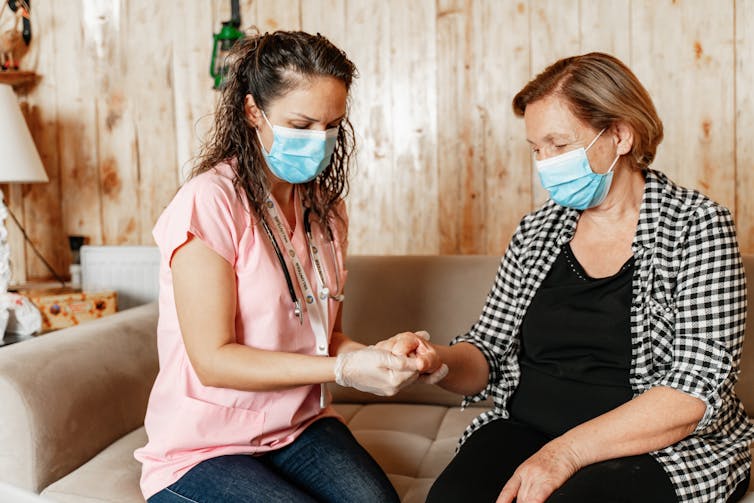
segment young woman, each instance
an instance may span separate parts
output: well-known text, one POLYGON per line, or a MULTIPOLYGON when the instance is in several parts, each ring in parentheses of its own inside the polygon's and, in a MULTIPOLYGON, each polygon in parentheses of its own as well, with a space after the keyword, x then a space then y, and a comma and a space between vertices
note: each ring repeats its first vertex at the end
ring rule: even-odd
POLYGON ((347 116, 348 91, 357 70, 345 54, 322 36, 292 31, 246 37, 234 48, 232 68, 217 111, 214 132, 191 179, 183 185, 156 224, 153 234, 162 254, 158 343, 160 370, 151 394, 145 421, 149 442, 134 454, 143 464, 141 488, 149 502, 314 501, 397 502, 398 498, 382 470, 359 445, 331 407, 323 383, 331 381, 388 396, 416 378, 425 365, 421 358, 406 358, 355 343, 342 334, 340 318, 346 274, 344 260, 347 238, 347 219, 343 202, 354 135, 347 116))

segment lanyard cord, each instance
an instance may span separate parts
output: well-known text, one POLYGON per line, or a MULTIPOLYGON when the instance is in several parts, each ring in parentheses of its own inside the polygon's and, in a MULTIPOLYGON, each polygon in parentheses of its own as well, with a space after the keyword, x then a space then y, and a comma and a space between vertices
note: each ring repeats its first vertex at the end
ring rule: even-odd
POLYGON ((325 228, 327 235, 326 237, 329 242, 330 252, 333 262, 336 292, 331 292, 327 284, 323 267, 319 259, 319 249, 313 245, 313 239, 311 231, 311 223, 309 217, 312 208, 306 208, 304 212, 304 228, 314 269, 317 274, 323 289, 323 294, 337 301, 342 302, 344 297, 340 289, 340 274, 334 244, 334 238, 330 226, 326 224, 325 228))
POLYGON ((294 312, 302 325, 303 323, 303 313, 301 308, 301 304, 298 298, 293 285, 292 280, 283 256, 278 244, 273 235, 264 217, 260 216, 263 228, 272 244, 275 253, 283 271, 291 299, 294 304, 294 312))

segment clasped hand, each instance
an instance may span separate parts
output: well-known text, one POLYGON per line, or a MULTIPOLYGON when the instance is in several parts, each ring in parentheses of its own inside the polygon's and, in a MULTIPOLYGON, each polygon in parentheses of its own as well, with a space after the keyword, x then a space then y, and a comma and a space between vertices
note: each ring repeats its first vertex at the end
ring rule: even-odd
POLYGON ((336 360, 335 371, 336 381, 339 385, 353 387, 360 390, 382 396, 391 396, 417 380, 433 384, 444 378, 448 371, 447 365, 442 364, 436 351, 428 342, 429 334, 425 332, 404 332, 370 347, 351 352, 340 354, 336 360))

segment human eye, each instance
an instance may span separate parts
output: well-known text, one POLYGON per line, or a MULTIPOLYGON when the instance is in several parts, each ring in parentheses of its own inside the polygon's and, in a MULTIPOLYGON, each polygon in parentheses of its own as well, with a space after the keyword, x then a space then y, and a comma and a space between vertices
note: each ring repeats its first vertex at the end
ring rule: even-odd
POLYGON ((294 129, 305 130, 310 128, 311 127, 311 123, 307 122, 293 122, 295 123, 291 123, 291 125, 294 129))

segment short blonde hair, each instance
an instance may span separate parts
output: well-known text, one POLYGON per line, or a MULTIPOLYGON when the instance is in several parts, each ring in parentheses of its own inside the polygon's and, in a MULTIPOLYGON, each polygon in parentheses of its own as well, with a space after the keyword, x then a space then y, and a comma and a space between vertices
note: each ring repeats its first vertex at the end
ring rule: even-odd
POLYGON ((556 95, 565 99, 574 115, 597 130, 601 130, 619 121, 626 123, 633 131, 634 139, 630 158, 634 167, 646 169, 654 159, 657 148, 663 137, 663 126, 648 92, 629 68, 617 58, 603 53, 594 52, 583 55, 561 59, 548 67, 527 84, 513 99, 513 112, 523 118, 527 105, 548 96, 556 95))

